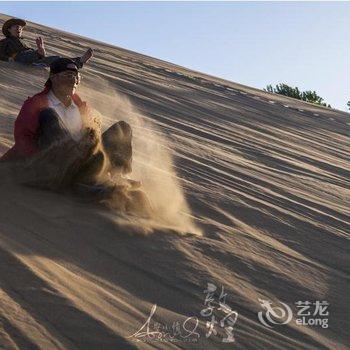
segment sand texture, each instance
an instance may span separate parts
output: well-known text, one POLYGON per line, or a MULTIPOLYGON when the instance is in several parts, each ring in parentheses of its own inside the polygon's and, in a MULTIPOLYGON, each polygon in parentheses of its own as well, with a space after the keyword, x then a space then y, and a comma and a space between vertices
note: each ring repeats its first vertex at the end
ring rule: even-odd
MULTIPOLYGON (((6 169, 1 169, 0 198, 0 349, 249 349, 287 350, 296 349, 349 349, 349 285, 350 119, 347 113, 313 105, 230 82, 123 49, 31 23, 26 28, 27 41, 33 46, 35 35, 43 35, 49 53, 76 57, 91 45, 95 50, 95 57, 84 69, 79 94, 101 113, 104 130, 117 120, 126 120, 131 124, 134 134, 134 169, 130 178, 143 181, 144 189, 159 215, 158 219, 151 221, 130 217, 77 198, 14 184, 6 169), (216 324, 217 334, 206 337, 208 317, 202 316, 208 282, 227 292, 226 303, 239 314, 233 330, 235 343, 224 343, 225 329, 216 324), (131 337, 146 322, 155 304, 156 309, 152 317, 152 332, 158 324, 171 326, 190 317, 189 324, 198 319, 198 342, 161 340, 131 337), (296 301, 329 301, 329 327, 296 325, 296 301), (293 320, 269 329, 258 321, 258 312, 263 310, 258 299, 287 303, 293 309, 293 320)), ((41 90, 48 74, 45 69, 0 62, 0 156, 12 145, 14 121, 24 100, 41 90)), ((7 17, 0 14, 0 26, 7 17)))

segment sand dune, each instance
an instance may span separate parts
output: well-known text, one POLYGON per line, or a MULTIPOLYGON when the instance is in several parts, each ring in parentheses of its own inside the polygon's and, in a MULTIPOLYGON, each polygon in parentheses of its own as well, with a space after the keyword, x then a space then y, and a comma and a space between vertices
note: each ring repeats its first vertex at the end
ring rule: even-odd
MULTIPOLYGON (((347 113, 320 107, 233 83, 126 50, 30 23, 27 30, 30 43, 40 33, 48 43, 49 53, 77 56, 89 46, 96 48, 96 56, 86 68, 80 92, 103 116, 104 129, 117 120, 128 120, 134 129, 134 170, 131 177, 143 181, 145 189, 164 221, 153 222, 124 216, 79 199, 14 185, 2 169, 0 190, 0 349, 173 349, 347 349, 349 345, 349 219, 350 119, 347 113), (206 337, 208 318, 202 316, 208 282, 227 292, 226 303, 239 315, 233 330, 235 343, 224 343, 225 329, 216 324, 217 334, 206 337), (198 317, 197 335, 164 342, 145 335, 140 342, 134 335, 146 321, 155 305, 150 331, 156 330, 156 323, 170 327, 178 322, 183 325, 188 316, 187 329, 193 328, 198 317), (317 300, 329 302, 329 327, 297 325, 295 302, 317 300), (263 310, 258 299, 287 303, 293 310, 293 319, 288 323, 268 328, 258 321, 258 312, 263 310)), ((13 144, 13 124, 22 102, 42 88, 47 76, 47 70, 0 62, 0 155, 13 144)), ((0 14, 0 26, 7 17, 0 14)))

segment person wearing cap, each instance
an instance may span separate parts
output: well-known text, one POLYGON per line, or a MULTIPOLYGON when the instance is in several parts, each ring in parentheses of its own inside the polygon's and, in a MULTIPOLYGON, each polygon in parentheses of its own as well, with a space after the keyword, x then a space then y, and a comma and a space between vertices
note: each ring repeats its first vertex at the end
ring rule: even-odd
POLYGON ((50 74, 43 91, 29 98, 25 101, 15 122, 14 129, 15 145, 0 158, 1 163, 12 161, 19 162, 34 157, 44 151, 50 151, 50 147, 60 142, 63 144, 67 141, 76 145, 75 149, 88 149, 87 155, 78 170, 75 179, 80 182, 91 183, 97 174, 108 170, 106 166, 117 170, 123 175, 131 172, 132 149, 131 142, 132 133, 129 124, 123 121, 118 122, 111 126, 108 130, 101 134, 101 124, 96 113, 86 102, 82 100, 76 92, 77 87, 80 82, 80 73, 77 65, 73 60, 66 58, 59 58, 50 65, 50 74))
MULTIPOLYGON (((29 47, 25 42, 22 37, 23 28, 26 26, 26 20, 15 18, 11 18, 4 23, 2 27, 2 31, 5 37, 1 42, 0 49, 0 59, 4 61, 14 60, 14 61, 25 64, 41 64, 49 66, 52 62, 61 56, 47 56, 44 44, 43 38, 39 36, 36 40, 37 49, 35 50, 29 47)), ((93 55, 93 51, 90 47, 82 56, 73 59, 80 69, 93 55)))

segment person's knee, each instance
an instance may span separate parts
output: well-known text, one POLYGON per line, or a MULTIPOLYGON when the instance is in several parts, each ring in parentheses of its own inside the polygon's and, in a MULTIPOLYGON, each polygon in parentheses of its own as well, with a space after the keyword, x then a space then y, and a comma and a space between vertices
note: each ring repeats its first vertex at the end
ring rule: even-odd
POLYGON ((132 134, 132 130, 130 126, 127 122, 123 121, 119 121, 110 127, 103 133, 102 138, 103 143, 104 147, 108 149, 110 148, 112 149, 116 147, 114 146, 119 146, 120 144, 131 143, 132 134))
POLYGON ((116 128, 122 132, 124 137, 131 137, 132 135, 132 130, 130 124, 124 121, 120 121, 115 124, 116 128))
POLYGON ((109 131, 112 133, 116 133, 120 134, 121 133, 126 136, 131 136, 132 131, 131 128, 130 124, 124 121, 120 121, 115 123, 109 128, 108 132, 109 131))
POLYGON ((131 166, 132 160, 132 131, 130 126, 126 121, 121 121, 114 124, 103 134, 102 139, 103 146, 107 154, 111 164, 114 168, 119 168, 122 173, 130 173, 132 168, 131 166))
POLYGON ((42 110, 39 115, 39 123, 41 126, 44 125, 49 125, 58 124, 59 122, 59 116, 56 111, 52 108, 46 108, 42 110))
POLYGON ((59 116, 55 110, 51 108, 45 108, 40 112, 39 116, 38 139, 38 146, 41 150, 49 147, 55 142, 67 138, 68 133, 61 124, 59 116))

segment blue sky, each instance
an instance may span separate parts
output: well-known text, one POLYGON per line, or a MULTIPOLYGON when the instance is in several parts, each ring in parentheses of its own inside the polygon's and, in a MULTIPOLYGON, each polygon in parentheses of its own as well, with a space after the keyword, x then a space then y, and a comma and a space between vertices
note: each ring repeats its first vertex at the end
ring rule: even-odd
POLYGON ((350 100, 349 76, 350 58, 350 27, 349 23, 350 3, 342 2, 216 2, 0 2, 0 12, 92 38, 168 61, 196 70, 254 87, 263 88, 268 84, 276 84, 282 82, 298 87, 303 90, 314 90, 334 107, 346 111, 346 102, 350 100))

